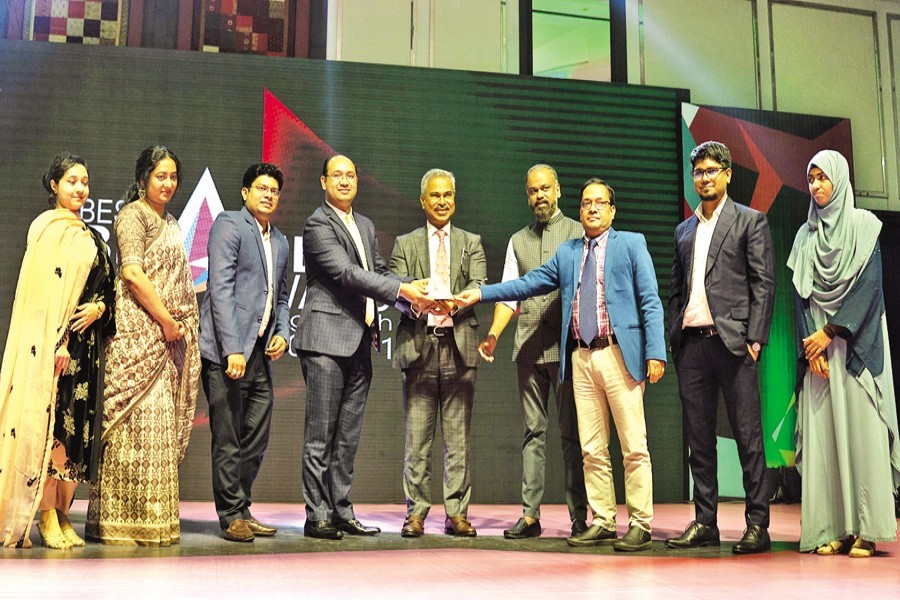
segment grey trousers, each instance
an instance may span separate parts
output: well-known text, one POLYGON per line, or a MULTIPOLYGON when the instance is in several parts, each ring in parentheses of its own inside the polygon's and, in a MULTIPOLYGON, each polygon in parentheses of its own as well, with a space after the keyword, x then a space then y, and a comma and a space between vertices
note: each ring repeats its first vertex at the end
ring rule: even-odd
POLYGON ((561 439, 566 499, 570 520, 587 520, 587 500, 584 481, 583 462, 571 381, 567 381, 560 385, 558 381, 559 362, 536 364, 524 361, 517 361, 517 371, 524 428, 522 493, 523 515, 539 520, 545 484, 546 445, 548 424, 548 404, 552 385, 554 392, 561 439))
POLYGON ((403 370, 402 380, 403 400, 406 428, 403 482, 408 514, 423 517, 427 516, 430 506, 431 455, 436 426, 439 421, 444 442, 443 455, 444 459, 443 490, 445 512, 448 517, 466 516, 471 496, 470 449, 472 416, 477 369, 464 366, 452 335, 442 337, 428 336, 424 343, 421 358, 414 366, 403 370))

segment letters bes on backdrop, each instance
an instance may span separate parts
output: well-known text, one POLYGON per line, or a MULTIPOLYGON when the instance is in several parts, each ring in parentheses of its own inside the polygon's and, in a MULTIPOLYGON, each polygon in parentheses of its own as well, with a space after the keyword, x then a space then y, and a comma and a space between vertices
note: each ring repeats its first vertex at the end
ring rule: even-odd
MULTIPOLYGON (((207 245, 210 229, 215 219, 224 208, 210 170, 206 168, 178 219, 190 267, 195 290, 198 294, 205 291, 208 275, 208 262, 207 245)), ((82 207, 81 214, 84 222, 100 233, 108 244, 112 235, 115 218, 125 201, 121 199, 99 199, 89 198, 82 207)), ((305 298, 305 288, 300 288, 305 272, 302 250, 302 235, 291 236, 286 233, 293 249, 289 302, 291 309, 291 338, 294 333, 305 298)), ((382 356, 389 362, 392 358, 392 334, 395 324, 390 313, 386 313, 387 305, 377 306, 379 326, 382 332, 382 356)), ((117 260, 116 244, 109 244, 110 254, 117 260)))

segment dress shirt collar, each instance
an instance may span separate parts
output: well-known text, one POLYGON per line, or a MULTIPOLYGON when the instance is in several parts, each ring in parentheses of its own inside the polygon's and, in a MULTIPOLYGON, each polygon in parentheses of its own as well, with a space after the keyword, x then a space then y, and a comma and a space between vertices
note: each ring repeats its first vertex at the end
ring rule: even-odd
MULTIPOLYGON (((428 237, 431 238, 437 232, 439 228, 436 227, 432 224, 430 222, 426 222, 428 237)), ((450 223, 448 222, 447 224, 440 228, 441 232, 442 230, 449 238, 450 228, 450 223)))
POLYGON ((710 219, 706 219, 704 216, 702 208, 703 208, 703 201, 698 205, 694 212, 702 224, 703 223, 712 222, 717 220, 728 198, 727 194, 719 203, 717 207, 714 211, 710 219))
POLYGON ((610 228, 607 228, 604 232, 594 238, 588 237, 586 233, 583 239, 586 245, 589 244, 592 239, 596 239, 598 244, 604 243, 607 238, 609 234, 610 228))
POLYGON ((269 237, 271 229, 270 224, 267 223, 265 226, 256 219, 254 218, 259 230, 261 235, 263 239, 267 239, 269 237))
POLYGON ((342 221, 346 221, 347 214, 352 216, 352 208, 348 211, 344 211, 329 202, 325 199, 325 203, 335 211, 337 215, 342 221))

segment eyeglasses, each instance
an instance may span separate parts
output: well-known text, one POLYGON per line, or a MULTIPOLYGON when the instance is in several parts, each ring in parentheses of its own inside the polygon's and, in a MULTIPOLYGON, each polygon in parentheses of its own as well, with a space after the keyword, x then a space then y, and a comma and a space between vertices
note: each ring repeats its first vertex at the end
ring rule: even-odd
POLYGON ((262 185, 257 184, 252 187, 260 193, 264 195, 268 194, 277 199, 280 195, 280 190, 277 188, 272 188, 262 185))
POLYGON ((596 206, 600 210, 604 210, 612 204, 606 200, 600 200, 596 201, 590 200, 583 200, 580 205, 582 210, 589 210, 596 206))
POLYGON ((698 181, 702 179, 705 174, 709 179, 716 179, 720 173, 721 173, 728 169, 722 168, 711 168, 707 169, 695 169, 691 171, 692 178, 698 181))
POLYGON ((331 180, 335 183, 339 183, 342 179, 346 178, 349 182, 353 183, 357 177, 356 173, 352 172, 342 173, 344 172, 334 172, 329 175, 331 180))

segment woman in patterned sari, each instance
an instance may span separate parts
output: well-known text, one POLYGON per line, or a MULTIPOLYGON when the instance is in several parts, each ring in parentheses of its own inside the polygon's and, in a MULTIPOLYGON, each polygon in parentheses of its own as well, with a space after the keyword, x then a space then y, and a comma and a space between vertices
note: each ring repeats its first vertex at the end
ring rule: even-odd
POLYGON ((79 211, 89 195, 88 169, 82 158, 65 152, 54 158, 43 180, 52 209, 41 214, 30 226, 13 309, 0 380, 0 538, 4 546, 30 547, 29 535, 36 509, 40 509, 38 528, 44 546, 61 550, 84 544, 67 517, 78 482, 95 478, 99 453, 100 421, 104 376, 102 339, 115 331, 112 317, 114 271, 102 238, 82 222, 79 211))
POLYGON ((177 220, 164 209, 178 188, 181 168, 176 155, 163 146, 148 147, 136 161, 135 182, 126 194, 126 205, 119 211, 115 224, 121 271, 116 281, 116 336, 108 343, 102 438, 103 448, 98 481, 91 490, 86 529, 88 539, 116 545, 166 546, 180 542, 178 467, 185 454, 191 430, 199 382, 200 361, 197 342, 198 308, 189 266, 177 220))

